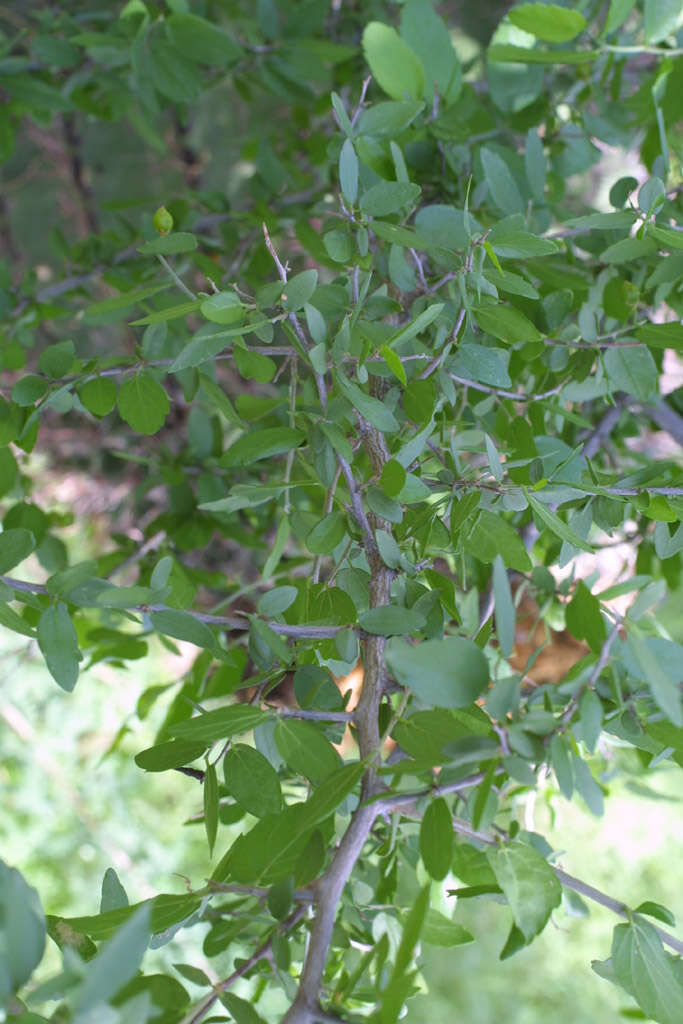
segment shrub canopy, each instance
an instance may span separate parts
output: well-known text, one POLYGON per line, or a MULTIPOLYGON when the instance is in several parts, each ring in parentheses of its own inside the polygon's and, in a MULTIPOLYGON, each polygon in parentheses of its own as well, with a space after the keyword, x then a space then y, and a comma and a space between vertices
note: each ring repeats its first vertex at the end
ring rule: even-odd
POLYGON ((282 990, 286 1024, 341 1020, 392 1024, 417 989, 420 943, 449 947, 473 940, 457 919, 436 909, 444 879, 452 896, 506 900, 512 922, 502 958, 531 943, 569 892, 602 903, 619 914, 610 957, 592 968, 624 989, 646 1017, 668 1024, 683 1020, 682 949, 667 909, 646 899, 632 910, 562 871, 545 837, 520 825, 519 802, 538 786, 602 813, 607 758, 624 771, 632 749, 642 770, 683 763, 683 649, 657 617, 670 591, 681 590, 683 396, 666 383, 683 345, 680 5, 652 0, 516 5, 481 53, 460 31, 449 5, 270 1, 130 2, 6 10, 0 138, 6 184, 18 180, 37 153, 51 152, 68 197, 64 219, 37 194, 30 232, 17 190, 2 202, 3 395, 0 399, 0 625, 37 645, 69 711, 70 690, 90 685, 96 664, 128 665, 145 654, 151 637, 197 651, 187 673, 139 696, 138 716, 167 697, 154 745, 137 753, 131 772, 174 772, 177 786, 200 785, 213 875, 132 907, 114 870, 107 872, 91 917, 45 917, 38 895, 17 870, 0 864, 0 1006, 20 1022, 261 1021, 263 992, 282 990), (62 535, 70 521, 45 498, 35 458, 61 474, 73 463, 67 440, 81 437, 87 470, 106 487, 126 481, 104 549, 76 562, 62 535), (178 976, 145 974, 144 951, 202 920, 204 958, 231 954, 232 972, 215 982, 196 966, 179 964, 179 977, 204 989, 192 998, 178 976), (517 613, 522 606, 577 640, 577 663, 550 683, 533 681, 540 637, 524 655, 517 613), (627 538, 635 555, 606 587, 594 572, 599 554, 627 538), (31 982, 49 936, 63 952, 64 971, 36 991, 31 982), (363 679, 358 701, 334 683, 361 660, 363 679), (626 171, 598 194, 608 154, 626 171), (252 1003, 232 991, 239 979, 251 980, 252 1003))

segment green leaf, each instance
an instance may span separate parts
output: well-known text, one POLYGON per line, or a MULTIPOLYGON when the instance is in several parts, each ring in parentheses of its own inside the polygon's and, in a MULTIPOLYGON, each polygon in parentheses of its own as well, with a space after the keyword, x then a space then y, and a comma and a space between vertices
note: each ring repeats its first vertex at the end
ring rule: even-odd
POLYGON ((385 636, 397 636, 414 634, 425 626, 425 618, 419 611, 392 605, 384 605, 370 609, 359 616, 359 623, 362 629, 371 634, 385 636))
POLYGON ((635 5, 636 0, 610 0, 610 6, 603 34, 607 35, 617 30, 623 24, 635 5))
POLYGON ((552 868, 545 859, 534 847, 518 841, 514 841, 492 850, 487 850, 486 856, 511 909, 516 924, 522 932, 527 943, 543 930, 553 909, 560 905, 562 891, 561 886, 552 868))
POLYGON ((154 295, 171 287, 170 283, 156 284, 124 293, 114 297, 90 304, 84 311, 84 322, 97 322, 99 318, 111 313, 125 310, 140 303, 154 295))
POLYGON ((595 230, 630 230, 636 221, 636 215, 631 211, 619 211, 610 213, 595 213, 570 219, 565 222, 568 227, 573 230, 580 228, 586 231, 595 230))
POLYGON ((233 356, 236 368, 242 377, 255 380, 261 383, 269 383, 273 378, 277 370, 277 365, 270 357, 254 351, 245 346, 243 342, 235 342, 233 348, 233 356))
POLYGON ((154 86, 162 96, 176 103, 193 102, 199 97, 203 85, 199 70, 193 63, 185 58, 180 49, 159 35, 149 34, 148 39, 154 46, 149 46, 145 54, 146 72, 150 76, 154 86))
POLYGON ((232 705, 203 713, 188 720, 171 725, 169 732, 173 736, 206 746, 220 739, 225 739, 250 731, 269 717, 267 713, 256 707, 245 705, 232 705))
POLYGON ((535 342, 540 341, 542 337, 540 333, 531 321, 517 309, 498 304, 494 306, 475 307, 471 310, 479 327, 486 332, 504 341, 513 342, 535 342))
POLYGON ((336 92, 331 92, 331 103, 341 129, 349 138, 353 133, 353 128, 350 121, 343 102, 336 92))
POLYGON ((432 878, 439 881, 444 879, 450 870, 452 858, 453 838, 453 825, 451 813, 445 800, 440 797, 431 801, 427 807, 420 826, 419 841, 420 854, 427 871, 432 878))
POLYGON ((130 326, 145 326, 166 323, 172 320, 183 318, 200 308, 202 302, 201 298, 177 304, 154 312, 136 320, 130 322, 130 326))
POLYGON ((493 563, 493 588, 495 607, 496 636, 503 656, 509 658, 514 647, 515 639, 515 609, 508 577, 501 554, 497 554, 493 563))
POLYGON ((442 311, 444 307, 444 303, 434 303, 421 312, 418 316, 391 336, 385 344, 389 347, 394 348, 400 343, 402 343, 415 337, 435 321, 442 311))
POLYGON ((669 909, 661 904, 649 900, 642 903, 634 909, 634 913, 638 914, 651 916, 672 927, 676 926, 675 917, 669 909))
POLYGON ((170 409, 169 399, 163 387, 155 378, 144 372, 139 372, 122 384, 118 394, 117 403, 120 415, 135 431, 146 435, 155 434, 163 425, 170 409))
POLYGON ((579 755, 573 753, 572 760, 574 782, 576 789, 583 798, 590 812, 597 817, 602 816, 604 809, 604 799, 602 789, 591 773, 589 766, 579 755))
POLYGON ((680 23, 681 8, 679 0, 645 0, 644 9, 644 25, 646 42, 652 45, 660 42, 673 32, 680 23))
POLYGON ((58 685, 68 692, 72 691, 77 681, 81 657, 75 628, 66 607, 61 601, 47 608, 41 615, 37 627, 37 637, 39 646, 49 670, 58 685))
POLYGON ((357 385, 347 379, 339 370, 336 376, 341 392, 359 413, 374 426, 379 430, 385 433, 393 433, 399 429, 399 424, 392 412, 384 403, 366 393, 357 385))
POLYGON ((250 625, 251 639, 263 648, 264 647, 284 663, 289 664, 292 660, 294 652, 288 646, 285 640, 272 629, 267 623, 253 615, 250 615, 250 625))
POLYGON ((423 929, 421 935, 422 940, 429 945, 444 947, 449 947, 474 942, 474 937, 467 930, 438 911, 430 908, 427 912, 423 929))
POLYGON ((197 240, 194 234, 187 232, 175 232, 167 235, 158 237, 148 241, 138 248, 138 252, 143 255, 167 255, 183 253, 192 251, 196 249, 198 244, 197 240))
POLYGON ((309 269, 294 276, 283 286, 282 297, 284 308, 291 312, 295 312, 299 310, 309 301, 316 289, 318 281, 318 271, 314 269, 309 269))
POLYGON ((546 178, 546 160, 542 141, 537 131, 529 129, 527 136, 525 148, 525 167, 527 179, 534 199, 538 202, 542 202, 544 197, 546 178))
POLYGON ((207 397, 211 403, 226 419, 229 422, 239 426, 243 425, 242 421, 228 397, 220 386, 213 379, 201 371, 199 377, 201 387, 207 397))
POLYGON ((400 357, 386 345, 382 345, 379 351, 388 367, 399 382, 405 387, 407 384, 407 378, 400 357))
POLYGON ((355 629, 348 628, 340 630, 335 637, 335 647, 341 659, 346 663, 353 664, 357 662, 360 654, 359 638, 355 629))
POLYGON ((649 236, 641 238, 631 237, 623 239, 611 245, 600 254, 601 261, 605 263, 616 264, 637 260, 650 255, 656 251, 657 245, 649 236))
POLYGON ((102 882, 101 890, 100 913, 104 913, 113 910, 129 906, 129 901, 124 888, 121 883, 115 870, 110 867, 105 871, 102 882))
POLYGON ((241 322, 245 315, 245 310, 238 296, 232 291, 221 291, 204 300, 199 307, 201 313, 208 321, 222 325, 227 325, 241 322))
POLYGON ((362 43, 364 54, 373 76, 380 87, 395 100, 411 99, 416 100, 421 98, 424 90, 425 78, 422 63, 410 47, 402 40, 394 29, 382 23, 374 21, 368 24, 363 32, 362 43))
POLYGON ((340 512, 331 512, 316 523, 306 537, 306 545, 312 554, 331 554, 346 535, 346 519, 340 512))
POLYGON ((406 918, 395 959, 394 968, 382 993, 381 1018, 382 1024, 395 1024, 403 1007, 404 1001, 412 984, 412 979, 407 975, 425 920, 430 898, 430 886, 424 886, 417 895, 406 918))
MULTIPOLYGON (((169 368, 169 373, 177 373, 185 369, 195 367, 211 359, 230 345, 230 339, 238 337, 258 330, 271 324, 271 320, 263 319, 220 331, 217 331, 208 324, 204 325, 194 336, 188 345, 183 349, 169 368)), ((265 380, 270 380, 275 372, 275 365, 273 361, 264 356, 268 366, 272 367, 272 374, 265 380)), ((244 364, 244 349, 239 357, 244 364)), ((258 353, 251 353, 253 357, 258 353)))
POLYGON ((445 748, 462 740, 469 740, 474 736, 490 738, 492 734, 491 725, 485 714, 478 709, 476 715, 470 711, 445 711, 441 707, 437 710, 418 711, 396 724, 391 735, 409 755, 418 761, 422 761, 435 765, 443 763, 451 759, 445 748))
POLYGON ((173 925, 190 917, 201 904, 201 899, 193 894, 162 894, 151 900, 97 915, 69 918, 52 918, 56 923, 63 922, 67 927, 80 934, 87 934, 97 941, 105 940, 116 934, 117 930, 142 907, 151 906, 151 929, 154 934, 162 933, 173 925))
POLYGON ((195 984, 207 987, 211 987, 211 981, 203 970, 192 965, 180 963, 174 963, 173 968, 181 974, 185 978, 195 984))
POLYGON ((13 401, 18 405, 26 408, 35 404, 45 393, 48 389, 48 384, 43 378, 36 375, 28 375, 18 380, 13 386, 11 396, 13 401))
POLYGON ((604 356, 604 364, 610 388, 615 391, 623 391, 641 401, 648 401, 658 394, 658 371, 654 360, 647 347, 643 346, 614 346, 608 349, 604 356))
MULTIPOLYGON (((499 514, 483 509, 478 514, 470 531, 464 541, 465 548, 477 558, 486 563, 493 563, 497 555, 501 556, 505 567, 522 572, 531 571, 532 562, 517 531, 499 514)), ((480 496, 478 492, 473 492, 463 498, 451 513, 451 531, 456 531, 478 505, 480 496)))
POLYGON ((547 528, 561 539, 572 546, 593 553, 593 548, 579 537, 560 517, 540 501, 524 487, 524 493, 533 511, 547 528))
POLYGON ((380 555, 384 563, 390 568, 396 569, 400 566, 402 554, 399 547, 393 536, 388 531, 382 530, 376 530, 375 535, 380 555))
POLYGON ((136 974, 148 945, 150 936, 150 919, 151 909, 149 905, 143 905, 136 911, 85 967, 82 981, 70 993, 70 1005, 82 1014, 99 1005, 106 1004, 136 974))
POLYGON ((442 19, 438 16, 431 5, 419 0, 409 0, 404 5, 401 13, 400 26, 401 35, 421 61, 425 72, 424 96, 432 103, 435 91, 441 101, 450 104, 457 100, 462 88, 462 71, 460 63, 452 44, 449 29, 442 19))
POLYGON ((400 211, 405 206, 412 206, 420 194, 421 190, 420 186, 407 182, 400 182, 382 181, 372 186, 361 196, 359 205, 362 212, 367 215, 380 217, 400 211))
POLYGON ((343 144, 340 154, 339 161, 339 171, 340 183, 343 196, 347 203, 353 205, 356 201, 358 193, 358 159, 351 139, 347 138, 343 144))
POLYGON ((387 102, 376 103, 364 109, 357 123, 358 133, 362 135, 385 136, 396 138, 412 123, 423 110, 425 105, 423 101, 387 102))
POLYGON ((116 405, 117 390, 115 382, 109 377, 100 376, 85 382, 78 392, 79 398, 87 410, 97 417, 102 417, 110 413, 116 405))
POLYGON ((524 209, 525 203, 517 185, 505 161, 493 150, 483 147, 480 152, 481 159, 485 177, 493 202, 504 212, 509 214, 520 212, 524 209))
POLYGON ((164 21, 170 37, 184 57, 202 64, 225 67, 237 62, 245 53, 227 32, 211 22, 194 14, 184 12, 182 8, 176 10, 164 21))
POLYGON ((627 645, 640 668, 654 698, 657 704, 675 726, 683 727, 683 707, 680 688, 676 681, 662 666, 660 661, 648 645, 644 636, 635 624, 630 623, 627 630, 627 645))
POLYGON ((265 1024, 264 1020, 258 1013, 251 1003, 231 992, 225 992, 220 996, 221 1002, 225 1005, 236 1024, 265 1024))
POLYGON ((294 891, 294 880, 292 876, 287 876, 272 885, 268 891, 267 904, 269 912, 278 920, 284 920, 288 915, 292 907, 294 891))
POLYGON ((583 581, 578 581, 573 596, 566 609, 566 621, 567 627, 573 636, 580 640, 586 640, 593 652, 599 655, 607 637, 607 633, 605 623, 602 617, 600 601, 592 594, 583 581))
POLYGON ((164 771, 182 766, 195 760, 203 754, 208 744, 207 742, 183 740, 168 741, 155 745, 140 752, 134 757, 137 766, 147 771, 154 772, 164 771))
POLYGON ((258 750, 244 744, 232 744, 224 758, 223 765, 226 788, 232 797, 247 811, 257 817, 279 813, 282 808, 282 796, 279 778, 269 761, 258 750))
POLYGON ((615 977, 619 984, 632 994, 647 1017, 664 1024, 678 1024, 683 1018, 683 984, 676 959, 665 952, 662 941, 654 927, 640 916, 634 915, 629 924, 617 925, 614 930, 611 956, 615 977))
POLYGON ((159 632, 209 650, 216 648, 217 644, 216 639, 211 629, 206 624, 187 612, 174 609, 169 609, 151 613, 150 617, 153 627, 159 632))
MULTIPOLYGON (((319 666, 310 664, 303 664, 296 670, 293 681, 294 693, 299 706, 303 709, 328 710, 340 711, 343 707, 340 692, 328 671, 319 666)), ((341 632, 355 632, 349 630, 345 630, 341 632)))
POLYGON ((387 461, 383 467, 380 482, 381 487, 385 494, 390 497, 396 497, 402 490, 405 485, 407 476, 405 469, 397 460, 392 458, 387 461))
POLYGON ((19 615, 11 608, 4 603, 0 603, 0 624, 18 634, 34 638, 36 634, 35 630, 28 624, 26 620, 19 615))
POLYGON ((462 637, 450 637, 428 640, 414 646, 401 639, 394 637, 387 643, 386 654, 388 667, 400 685, 408 687, 425 703, 444 708, 455 708, 464 707, 474 701, 488 685, 489 677, 487 661, 479 647, 472 641, 462 637))
POLYGON ((32 532, 23 528, 11 528, 3 530, 0 534, 0 574, 5 574, 23 561, 36 547, 36 541, 32 532))
POLYGON ((270 579, 278 565, 283 553, 290 534, 290 524, 288 518, 284 517, 279 522, 274 542, 262 569, 262 578, 266 580, 270 579))
POLYGON ((218 784, 215 764, 208 764, 205 770, 203 788, 203 799, 204 821, 210 857, 212 855, 217 833, 218 819, 218 784))
MULTIPOLYGON (((339 768, 325 778, 306 802, 291 805, 279 814, 266 816, 247 834, 238 839, 230 852, 227 866, 231 875, 239 882, 256 882, 262 879, 272 882, 291 874, 295 871, 299 857, 307 847, 311 830, 331 815, 361 779, 365 767, 362 761, 339 768)), ((215 877, 221 872, 217 869, 215 877)))
POLYGON ((281 586, 267 592, 261 597, 257 603, 257 609, 259 614, 267 618, 280 615, 288 608, 292 605, 297 598, 299 592, 295 586, 281 586))
POLYGON ((38 368, 41 373, 50 378, 56 379, 66 376, 70 371, 75 361, 75 347, 73 341, 65 340, 48 346, 42 351, 38 359, 38 368))
POLYGON ((586 689, 581 696, 579 706, 579 714, 581 737, 590 753, 594 752, 602 730, 603 712, 601 701, 594 690, 586 689))
POLYGON ((45 947, 46 933, 46 921, 37 891, 28 885, 19 871, 0 860, 0 948, 2 952, 0 959, 0 1005, 7 1006, 10 997, 27 982, 42 959, 45 947))
POLYGON ((660 324, 651 323, 641 326, 634 330, 634 336, 639 340, 652 347, 663 348, 669 347, 678 352, 683 351, 683 324, 674 321, 660 324))
POLYGON ((403 519, 403 510, 399 502, 390 498, 379 488, 373 485, 368 490, 366 496, 367 505, 372 512, 381 519, 385 519, 392 523, 401 523, 403 519))
POLYGON ((498 256, 511 259, 526 259, 552 255, 559 252, 559 246, 550 239, 541 238, 528 232, 517 230, 512 230, 506 227, 495 226, 489 234, 487 239, 498 256))
POLYGON ((337 809, 345 798, 356 786, 360 782, 365 770, 365 762, 354 762, 337 768, 332 772, 319 784, 310 798, 302 806, 299 822, 302 828, 309 830, 327 818, 337 809))
POLYGON ((586 18, 580 12, 569 8, 550 3, 523 3, 512 8, 508 13, 507 17, 515 26, 534 35, 539 39, 549 42, 558 43, 567 42, 573 39, 587 27, 586 18))
POLYGON ((339 756, 331 744, 319 729, 309 722, 286 718, 278 721, 274 732, 275 741, 279 751, 291 770, 308 778, 314 784, 318 784, 340 766, 339 756))
POLYGON ((550 745, 551 762, 561 792, 566 799, 571 799, 574 787, 574 777, 568 742, 564 736, 558 734, 553 736, 550 745))
POLYGON ((238 438, 226 452, 221 456, 220 465, 225 468, 238 465, 248 465, 258 461, 286 453, 298 447, 305 439, 303 432, 287 427, 279 427, 260 430, 251 430, 238 438))

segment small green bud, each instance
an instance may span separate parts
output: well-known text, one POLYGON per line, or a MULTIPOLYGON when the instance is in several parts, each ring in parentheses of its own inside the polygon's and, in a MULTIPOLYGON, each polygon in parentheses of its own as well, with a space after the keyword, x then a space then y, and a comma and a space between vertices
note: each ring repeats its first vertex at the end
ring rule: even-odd
POLYGON ((160 235, 167 235, 172 229, 174 225, 174 221, 172 216, 165 206, 160 206, 153 215, 153 225, 160 235))

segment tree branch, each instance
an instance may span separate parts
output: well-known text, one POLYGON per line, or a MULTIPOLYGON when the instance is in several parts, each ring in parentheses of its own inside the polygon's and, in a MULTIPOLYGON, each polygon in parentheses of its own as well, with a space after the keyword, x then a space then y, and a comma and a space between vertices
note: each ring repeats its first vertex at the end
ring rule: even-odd
POLYGON ((318 1017, 318 998, 338 906, 346 883, 361 853, 377 813, 377 807, 365 804, 356 809, 329 868, 316 885, 319 896, 316 905, 316 912, 305 961, 296 998, 282 1020, 282 1024, 312 1024, 318 1017))
MULTIPOLYGON (((342 630, 356 628, 352 624, 332 626, 294 625, 265 620, 272 631, 279 635, 296 639, 334 639, 342 630)), ((201 622, 222 627, 226 630, 238 632, 249 632, 250 626, 248 619, 226 616, 219 616, 187 609, 184 612, 201 622)), ((0 576, 0 581, 16 591, 45 595, 49 593, 45 585, 15 579, 8 576, 0 576)), ((153 604, 151 605, 136 605, 120 611, 134 611, 143 613, 173 610, 164 604, 153 604)))
MULTIPOLYGON (((628 918, 633 912, 625 903, 616 900, 599 890, 567 873, 555 865, 550 865, 561 884, 612 911, 620 916, 628 918)), ((498 840, 490 834, 479 832, 473 829, 467 822, 454 818, 453 823, 454 831, 458 833, 490 846, 498 846, 498 840)), ((679 954, 683 954, 683 942, 674 936, 657 926, 653 926, 659 935, 662 942, 679 954)))

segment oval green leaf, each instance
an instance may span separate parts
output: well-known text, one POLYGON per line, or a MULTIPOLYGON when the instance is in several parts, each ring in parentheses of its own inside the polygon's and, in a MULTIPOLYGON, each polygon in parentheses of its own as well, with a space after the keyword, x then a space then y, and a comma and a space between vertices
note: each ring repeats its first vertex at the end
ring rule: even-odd
POLYGON ((489 677, 488 664, 480 648, 470 639, 459 637, 448 637, 438 640, 429 640, 413 646, 400 638, 393 638, 388 642, 386 654, 388 666, 398 682, 412 690, 423 702, 439 707, 450 708, 464 707, 474 701, 487 688, 489 677))

